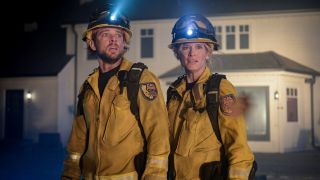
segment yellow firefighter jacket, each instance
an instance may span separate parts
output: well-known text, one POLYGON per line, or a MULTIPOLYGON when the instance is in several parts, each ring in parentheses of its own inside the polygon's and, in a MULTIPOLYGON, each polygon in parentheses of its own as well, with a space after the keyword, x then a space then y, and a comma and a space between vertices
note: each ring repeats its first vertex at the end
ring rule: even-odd
MULTIPOLYGON (((221 145, 214 132, 208 115, 205 109, 206 101, 204 90, 204 84, 208 79, 211 74, 210 70, 206 68, 192 89, 186 91, 186 82, 185 77, 176 88, 179 98, 171 98, 167 106, 169 116, 170 138, 172 149, 176 148, 174 154, 174 165, 176 173, 176 180, 180 180, 199 179, 199 171, 202 164, 209 162, 220 160, 220 153, 219 149, 221 145), (203 113, 195 110, 195 109, 204 109, 203 113), (194 102, 190 101, 193 96, 194 102)), ((254 159, 254 157, 247 143, 245 121, 243 116, 232 116, 219 108, 218 121, 222 139, 229 164, 229 170, 228 179, 247 179, 254 159)), ((237 97, 236 91, 233 85, 226 79, 222 79, 220 86, 220 102, 222 97, 237 97)))
MULTIPOLYGON (((127 92, 125 87, 121 95, 119 88, 119 81, 116 74, 109 79, 101 98, 98 88, 98 81, 99 71, 97 68, 86 80, 90 86, 84 95, 83 102, 83 113, 78 112, 73 122, 72 130, 67 147, 68 157, 64 162, 64 169, 62 179, 67 179, 67 177, 74 179, 80 179, 81 175, 86 180, 137 180, 137 175, 134 164, 134 157, 139 153, 143 151, 143 139, 136 119, 130 110, 130 103, 127 97, 127 92)), ((170 149, 167 110, 163 98, 158 79, 151 72, 146 69, 141 76, 140 85, 137 100, 140 117, 147 139, 147 163, 142 179, 157 179, 165 180, 167 173, 168 156, 170 149), (148 92, 148 87, 153 89, 151 93, 148 92)), ((124 58, 119 70, 129 70, 133 64, 124 58)))

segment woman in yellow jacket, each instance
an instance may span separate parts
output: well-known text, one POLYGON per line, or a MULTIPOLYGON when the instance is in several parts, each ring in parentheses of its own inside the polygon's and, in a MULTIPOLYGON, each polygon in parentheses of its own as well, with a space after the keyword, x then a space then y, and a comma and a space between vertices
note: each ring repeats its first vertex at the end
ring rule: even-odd
MULTIPOLYGON (((182 16, 176 23, 172 31, 172 43, 168 46, 172 50, 184 69, 186 74, 182 76, 172 85, 170 90, 173 94, 167 103, 170 123, 171 142, 172 168, 175 180, 202 179, 201 168, 210 163, 220 161, 221 144, 215 134, 206 109, 206 98, 205 89, 206 83, 212 74, 207 66, 207 62, 212 54, 213 50, 217 50, 217 46, 214 29, 212 25, 204 16, 197 14, 182 16)), ((218 114, 218 122, 224 149, 228 163, 228 179, 248 179, 249 174, 254 160, 254 156, 247 143, 245 121, 242 115, 235 112, 238 104, 236 88, 226 79, 222 79, 220 84, 219 95, 219 100, 220 106, 218 114)))

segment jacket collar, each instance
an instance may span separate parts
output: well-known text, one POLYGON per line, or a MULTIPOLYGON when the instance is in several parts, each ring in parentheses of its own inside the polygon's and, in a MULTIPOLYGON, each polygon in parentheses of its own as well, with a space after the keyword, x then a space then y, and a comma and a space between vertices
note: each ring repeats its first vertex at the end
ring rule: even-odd
MULTIPOLYGON (((202 99, 203 99, 205 94, 204 91, 204 85, 212 73, 208 67, 207 66, 192 89, 192 94, 194 99, 195 105, 195 106, 202 107, 204 102, 200 103, 202 99)), ((181 82, 177 85, 175 89, 179 95, 181 97, 182 97, 186 90, 186 76, 185 74, 181 82)))
MULTIPOLYGON (((204 84, 207 80, 211 74, 210 68, 206 67, 202 74, 200 76, 198 80, 195 85, 195 87, 198 86, 200 86, 200 84, 204 84)), ((185 74, 182 80, 175 88, 179 95, 182 96, 182 95, 186 89, 186 76, 185 74)))
MULTIPOLYGON (((98 87, 99 69, 98 67, 94 69, 93 73, 91 73, 87 79, 87 81, 90 85, 95 93, 96 94, 100 97, 100 95, 98 87)), ((119 81, 117 77, 118 73, 116 73, 116 75, 111 77, 108 82, 106 88, 111 89, 109 90, 115 91, 119 84, 119 81)), ((120 65, 119 71, 122 70, 127 70, 127 71, 131 69, 132 64, 130 61, 125 58, 124 57, 120 65)))

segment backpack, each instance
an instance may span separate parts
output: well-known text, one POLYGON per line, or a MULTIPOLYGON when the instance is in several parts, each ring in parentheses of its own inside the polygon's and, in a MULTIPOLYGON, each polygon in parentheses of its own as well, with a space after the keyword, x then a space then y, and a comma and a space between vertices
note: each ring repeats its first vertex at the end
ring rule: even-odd
MULTIPOLYGON (((147 142, 143 127, 140 119, 139 112, 139 108, 137 102, 137 98, 139 90, 139 84, 142 73, 146 68, 147 70, 147 66, 140 62, 136 63, 134 63, 131 67, 129 71, 125 70, 120 70, 118 73, 118 78, 120 82, 119 86, 120 88, 120 94, 124 93, 123 92, 123 88, 126 87, 127 89, 127 95, 128 99, 130 102, 130 109, 132 113, 135 117, 137 121, 144 142, 143 151, 136 156, 134 160, 135 167, 138 174, 139 179, 141 179, 143 173, 145 168, 147 156, 147 142)), ((83 114, 83 108, 82 106, 85 92, 89 89, 91 88, 91 87, 87 81, 85 81, 82 89, 78 96, 78 103, 77 107, 79 112, 79 114, 83 114)), ((89 129, 89 127, 90 123, 86 121, 87 129, 89 129)))
MULTIPOLYGON (((218 122, 219 100, 219 90, 221 79, 226 79, 226 76, 221 74, 216 73, 211 75, 207 81, 204 90, 206 94, 206 108, 213 130, 217 138, 221 144, 220 152, 220 162, 216 162, 206 163, 201 166, 200 171, 200 176, 201 180, 226 180, 228 177, 228 161, 225 153, 224 146, 222 140, 218 122)), ((185 76, 180 76, 169 88, 167 92, 167 104, 174 95, 175 95, 176 91, 174 91, 174 87, 178 85, 185 76)), ((248 179, 253 180, 257 169, 257 164, 254 160, 248 179)), ((169 168, 173 168, 173 159, 172 154, 169 160, 169 168)), ((168 173, 168 176, 174 177, 174 170, 170 169, 169 170, 171 173, 168 173)))

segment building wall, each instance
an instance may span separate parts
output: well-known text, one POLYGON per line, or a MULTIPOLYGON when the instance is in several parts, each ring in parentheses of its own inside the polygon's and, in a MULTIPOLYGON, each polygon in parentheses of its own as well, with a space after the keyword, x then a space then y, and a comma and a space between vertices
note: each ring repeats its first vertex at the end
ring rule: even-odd
POLYGON ((279 105, 279 109, 278 109, 280 117, 279 119, 280 127, 280 148, 281 152, 295 151, 307 149, 311 149, 311 107, 310 98, 311 94, 310 88, 310 84, 305 83, 305 79, 311 77, 309 76, 291 73, 283 73, 279 82, 282 89, 280 92, 279 105), (298 113, 298 122, 289 122, 287 115, 287 98, 286 89, 291 88, 297 89, 298 113))
MULTIPOLYGON (((268 99, 269 101, 268 113, 269 117, 270 139, 269 141, 252 140, 248 142, 254 152, 286 152, 302 150, 311 148, 311 124, 310 85, 305 83, 305 79, 310 77, 310 76, 293 73, 275 71, 273 72, 257 72, 253 73, 247 72, 243 72, 233 73, 223 72, 223 74, 227 75, 227 79, 236 87, 268 87, 269 95, 268 99), (287 102, 286 89, 287 87, 292 88, 297 88, 298 92, 298 122, 287 122, 287 102), (274 99, 274 93, 279 91, 279 99, 274 99)), ((172 82, 175 78, 167 78, 162 80, 164 85, 167 82, 172 82)), ((318 126, 317 132, 320 130, 318 126)))
POLYGON ((279 72, 259 72, 257 73, 226 73, 228 80, 232 82, 234 86, 250 86, 254 87, 258 86, 267 87, 269 88, 269 98, 268 96, 269 104, 269 109, 270 137, 270 141, 249 141, 250 146, 254 152, 280 152, 280 145, 279 147, 280 142, 279 135, 280 131, 279 126, 279 119, 278 115, 277 108, 278 101, 274 99, 273 95, 275 91, 280 90, 279 83, 279 72))
POLYGON ((140 61, 146 64, 150 70, 158 76, 180 64, 178 60, 174 56, 172 50, 167 47, 171 42, 171 29, 174 25, 175 21, 173 18, 169 20, 161 20, 139 21, 132 21, 132 29, 133 35, 131 43, 129 53, 128 51, 127 56, 135 61, 140 61), (140 33, 141 29, 154 29, 154 58, 141 58, 141 38, 140 33))
MULTIPOLYGON (((74 116, 75 108, 75 104, 73 103, 76 97, 74 80, 74 57, 62 70, 58 75, 58 127, 57 131, 60 133, 61 141, 64 146, 68 143, 67 142, 69 135, 71 131, 72 121, 74 116)), ((79 91, 77 90, 76 90, 77 93, 79 91)))
POLYGON ((25 139, 31 139, 37 142, 39 133, 49 133, 57 131, 57 101, 58 97, 57 90, 57 77, 31 77, 29 78, 4 78, 0 79, 0 98, 1 108, 0 121, 1 125, 0 132, 0 139, 4 138, 4 134, 5 108, 5 91, 9 89, 21 89, 25 92, 30 91, 33 97, 31 101, 27 101, 25 97, 24 106, 24 124, 23 126, 24 130, 23 135, 25 139))
MULTIPOLYGON (((320 46, 320 42, 317 39, 320 29, 320 12, 293 12, 289 13, 260 14, 229 16, 209 17, 215 26, 220 26, 235 25, 237 29, 241 25, 249 25, 249 49, 239 50, 239 34, 236 32, 236 48, 233 50, 226 50, 225 47, 217 53, 250 53, 270 51, 274 51, 279 54, 294 60, 299 63, 320 71, 320 66, 319 61, 320 53, 316 48, 320 46)), ((158 76, 174 68, 179 65, 179 61, 176 60, 171 50, 167 48, 171 41, 171 31, 176 19, 169 19, 165 20, 156 20, 134 21, 131 22, 133 34, 129 51, 125 56, 134 61, 140 61, 144 63, 158 76), (149 29, 153 28, 154 36, 154 58, 141 58, 141 38, 140 33, 141 29, 149 29)), ((285 118, 283 111, 284 105, 281 100, 275 101, 271 96, 277 89, 281 89, 282 85, 287 80, 279 75, 269 74, 266 78, 264 74, 252 76, 252 74, 247 75, 241 74, 230 74, 229 78, 237 85, 245 84, 253 86, 261 85, 265 85, 269 87, 270 97, 270 118, 271 142, 249 142, 255 152, 277 152, 292 151, 300 149, 305 146, 293 140, 286 141, 288 136, 283 131, 287 124, 283 122, 285 118)), ((98 64, 96 60, 87 61, 87 46, 81 39, 82 34, 86 28, 85 24, 75 25, 75 30, 77 34, 77 45, 76 49, 77 55, 75 59, 77 70, 77 88, 78 90, 87 76, 98 64)), ((320 100, 319 95, 315 93, 314 111, 316 141, 320 144, 320 131, 318 132, 320 125, 320 100)), ((310 129, 310 115, 301 116, 303 113, 310 114, 310 110, 307 105, 299 109, 299 119, 302 119, 298 126, 302 129, 310 129)), ((68 35, 69 39, 67 46, 70 53, 73 48, 68 46, 74 46, 71 40, 73 35, 69 25, 68 35)), ((162 90, 165 94, 167 87, 167 81, 171 81, 175 78, 170 79, 161 79, 162 90)), ((303 93, 303 103, 309 104, 310 95, 303 93)), ((320 92, 319 77, 317 79, 314 92, 320 92)), ((305 84, 303 88, 299 88, 299 92, 308 92, 308 88, 305 84)), ((296 138, 305 138, 294 132, 292 132, 296 138)), ((222 32, 222 37, 225 38, 225 32, 222 32)), ((292 124, 288 124, 289 128, 293 128, 292 124)), ((307 130, 303 133, 311 133, 307 130)), ((304 81, 300 78, 299 83, 304 81)))
MULTIPOLYGON (((239 49, 239 33, 236 33, 236 48, 233 50, 226 50, 224 44, 222 44, 223 49, 217 53, 249 53, 257 52, 274 51, 299 63, 320 71, 320 64, 318 63, 320 55, 317 49, 320 45, 320 42, 316 40, 320 30, 320 12, 293 12, 292 13, 260 14, 229 16, 209 17, 214 26, 219 26, 224 27, 228 25, 235 25, 237 32, 240 25, 249 25, 249 49, 239 49)), ((156 75, 160 75, 173 68, 179 65, 179 61, 176 60, 172 52, 168 47, 171 42, 171 31, 173 26, 177 19, 166 19, 164 20, 154 20, 132 21, 131 24, 133 34, 130 45, 130 49, 125 56, 134 61, 140 61, 146 64, 156 75), (141 58, 140 52, 141 50, 141 37, 140 33, 141 29, 148 29, 150 28, 154 30, 154 58, 141 58)), ((96 60, 87 61, 87 55, 86 44, 81 40, 82 34, 86 28, 85 24, 75 25, 75 30, 78 36, 77 41, 78 43, 77 48, 78 80, 78 87, 91 71, 97 64, 96 60)), ((68 35, 67 49, 70 53, 74 47, 72 26, 66 26, 68 35)), ((223 29, 222 36, 225 40, 225 33, 223 29)))
POLYGON ((314 95, 313 100, 314 100, 313 105, 314 103, 314 123, 315 145, 318 147, 320 147, 320 92, 320 77, 318 77, 314 79, 316 80, 316 81, 314 85, 314 92, 313 90, 314 95))
MULTIPOLYGON (((239 49, 239 33, 236 34, 236 48, 233 50, 225 50, 225 43, 222 46, 222 50, 218 53, 240 53, 274 51, 282 55, 294 60, 299 63, 320 71, 319 56, 317 49, 320 45, 320 43, 315 37, 319 36, 320 26, 320 12, 296 12, 292 13, 262 14, 210 17, 208 18, 214 25, 223 27, 222 37, 225 41, 225 26, 230 25, 235 25, 237 32, 239 28, 239 25, 249 25, 249 49, 239 49)), ((133 21, 132 26, 133 36, 129 53, 126 55, 135 60, 140 60, 149 66, 149 68, 158 75, 160 75, 178 65, 179 63, 175 58, 171 50, 167 48, 171 41, 171 31, 176 19, 169 19, 167 20, 155 20, 133 21), (140 55, 141 45, 140 29, 154 28, 154 58, 150 58, 142 59, 140 55)))

